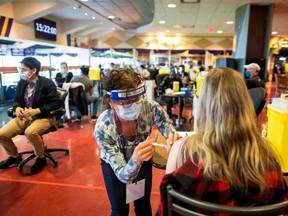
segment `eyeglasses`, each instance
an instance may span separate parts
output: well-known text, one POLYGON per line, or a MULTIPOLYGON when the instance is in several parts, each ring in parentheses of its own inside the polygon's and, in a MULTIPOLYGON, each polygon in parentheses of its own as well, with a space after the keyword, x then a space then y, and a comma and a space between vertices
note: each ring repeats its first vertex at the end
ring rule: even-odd
POLYGON ((125 108, 126 108, 130 107, 133 103, 140 104, 142 103, 143 99, 143 97, 139 97, 137 98, 126 100, 114 100, 113 102, 118 105, 123 106, 125 108))
POLYGON ((23 68, 19 67, 17 68, 19 73, 21 73, 26 72, 30 70, 29 68, 23 68))

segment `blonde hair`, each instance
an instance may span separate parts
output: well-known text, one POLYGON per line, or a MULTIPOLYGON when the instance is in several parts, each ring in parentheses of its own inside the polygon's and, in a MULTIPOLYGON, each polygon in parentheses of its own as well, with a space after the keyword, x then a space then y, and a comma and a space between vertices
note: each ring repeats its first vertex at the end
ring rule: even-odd
POLYGON ((203 83, 199 99, 197 126, 197 134, 186 141, 183 146, 182 151, 183 157, 178 160, 178 165, 191 157, 194 163, 203 164, 204 170, 204 176, 208 179, 215 180, 219 178, 228 180, 229 184, 233 187, 238 188, 247 188, 248 182, 252 182, 258 185, 262 193, 268 189, 266 175, 268 171, 274 170, 280 171, 277 157, 268 141, 261 137, 256 125, 256 117, 253 105, 248 90, 240 73, 229 68, 214 68, 208 74, 203 83), (193 159, 197 154, 197 161, 193 159))

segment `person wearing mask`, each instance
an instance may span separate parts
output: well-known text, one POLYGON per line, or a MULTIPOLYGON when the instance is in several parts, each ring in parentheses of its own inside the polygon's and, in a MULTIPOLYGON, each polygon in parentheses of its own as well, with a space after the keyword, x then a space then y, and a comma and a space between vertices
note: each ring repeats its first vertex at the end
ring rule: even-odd
MULTIPOLYGON (((262 137, 260 132, 257 127, 255 111, 243 78, 239 72, 230 68, 220 67, 211 70, 203 82, 198 102, 197 113, 197 133, 192 136, 184 138, 178 141, 173 145, 169 155, 166 170, 166 175, 163 177, 160 188, 161 196, 161 203, 158 211, 159 215, 167 215, 166 194, 166 186, 170 184, 179 191, 192 197, 201 200, 209 202, 232 206, 266 205, 279 202, 288 199, 288 195, 287 186, 280 167, 278 156, 267 139, 262 137)), ((206 212, 201 212, 205 214, 209 215, 212 213, 206 212)))
POLYGON ((22 157, 18 152, 14 142, 13 142, 12 138, 22 133, 24 133, 30 143, 33 147, 37 157, 35 163, 31 166, 30 171, 31 175, 37 173, 45 167, 46 163, 46 159, 44 155, 44 146, 43 141, 40 135, 53 125, 53 121, 50 117, 50 112, 61 107, 61 101, 58 95, 56 87, 52 80, 39 76, 39 72, 42 64, 35 58, 31 57, 26 57, 21 62, 21 66, 19 67, 19 71, 21 79, 17 84, 15 97, 13 107, 16 113, 16 117, 0 129, 0 143, 9 156, 6 160, 0 162, 0 169, 6 169, 13 165, 17 165, 22 161, 22 157))
POLYGON ((244 68, 246 68, 245 77, 247 78, 246 81, 246 85, 248 89, 260 87, 265 88, 265 81, 260 78, 259 75, 259 71, 261 70, 260 66, 256 63, 251 63, 247 65, 244 65, 244 68))
POLYGON ((60 65, 60 67, 61 71, 56 74, 55 79, 56 83, 58 87, 62 87, 63 83, 69 83, 71 80, 73 76, 73 73, 68 71, 68 66, 66 62, 62 62, 60 65))
MULTIPOLYGON (((91 67, 83 65, 80 69, 81 69, 81 75, 77 76, 74 76, 71 81, 72 83, 74 82, 78 82, 84 84, 85 88, 86 97, 87 101, 88 104, 92 104, 91 122, 96 122, 97 116, 97 112, 99 99, 100 95, 98 87, 98 85, 97 84, 97 89, 94 89, 92 80, 90 80, 88 76, 89 74, 89 68, 91 67)), ((78 112, 77 116, 81 115, 78 112)))
POLYGON ((167 140, 168 148, 180 137, 174 128, 169 122, 169 118, 158 103, 152 100, 145 99, 144 96, 146 91, 145 86, 139 75, 129 68, 119 68, 111 71, 109 75, 104 78, 103 83, 103 88, 106 93, 103 97, 103 101, 108 109, 103 112, 97 120, 94 132, 94 136, 100 149, 101 165, 105 184, 112 210, 111 215, 116 216, 116 215, 129 216, 129 202, 134 201, 134 208, 136 216, 152 216, 150 200, 152 181, 152 165, 151 161, 154 151, 153 143, 156 139, 154 127, 157 127, 161 133, 167 140), (142 191, 133 200, 129 194, 129 191, 136 191, 134 190, 142 191))

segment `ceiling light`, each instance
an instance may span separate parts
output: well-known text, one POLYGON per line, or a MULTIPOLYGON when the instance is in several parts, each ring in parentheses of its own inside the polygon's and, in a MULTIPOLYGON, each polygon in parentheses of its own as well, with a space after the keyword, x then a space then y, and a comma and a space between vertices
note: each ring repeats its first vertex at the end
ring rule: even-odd
POLYGON ((95 19, 95 16, 93 16, 92 19, 95 19))
POLYGON ((272 34, 278 34, 278 32, 274 31, 273 30, 272 34))
POLYGON ((234 21, 228 21, 225 23, 229 25, 234 24, 234 21))
POLYGON ((176 4, 168 4, 168 7, 171 8, 175 8, 176 6, 176 4))
POLYGON ((218 34, 222 34, 224 32, 222 30, 218 30, 217 32, 218 34))
POLYGON ((87 2, 89 0, 80 0, 83 2, 87 2))
POLYGON ((84 13, 85 16, 89 15, 87 14, 89 13, 84 13))
POLYGON ((77 9, 74 5, 73 9, 76 10, 77 9))
POLYGON ((169 30, 164 31, 168 33, 171 31, 169 30))
POLYGON ((173 25, 174 28, 180 28, 182 26, 178 25, 173 25))
POLYGON ((165 24, 167 22, 163 20, 162 20, 158 22, 160 23, 158 24, 165 24))
POLYGON ((110 19, 114 19, 116 17, 112 15, 111 15, 107 17, 110 19))

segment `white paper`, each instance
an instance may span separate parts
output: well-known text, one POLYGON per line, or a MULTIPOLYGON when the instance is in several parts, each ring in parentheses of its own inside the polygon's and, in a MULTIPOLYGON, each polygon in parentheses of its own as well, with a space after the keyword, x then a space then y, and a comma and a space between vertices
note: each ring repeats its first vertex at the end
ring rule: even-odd
POLYGON ((126 186, 126 204, 127 204, 136 200, 140 198, 144 197, 145 191, 145 179, 143 179, 139 181, 134 183, 127 183, 126 186))

